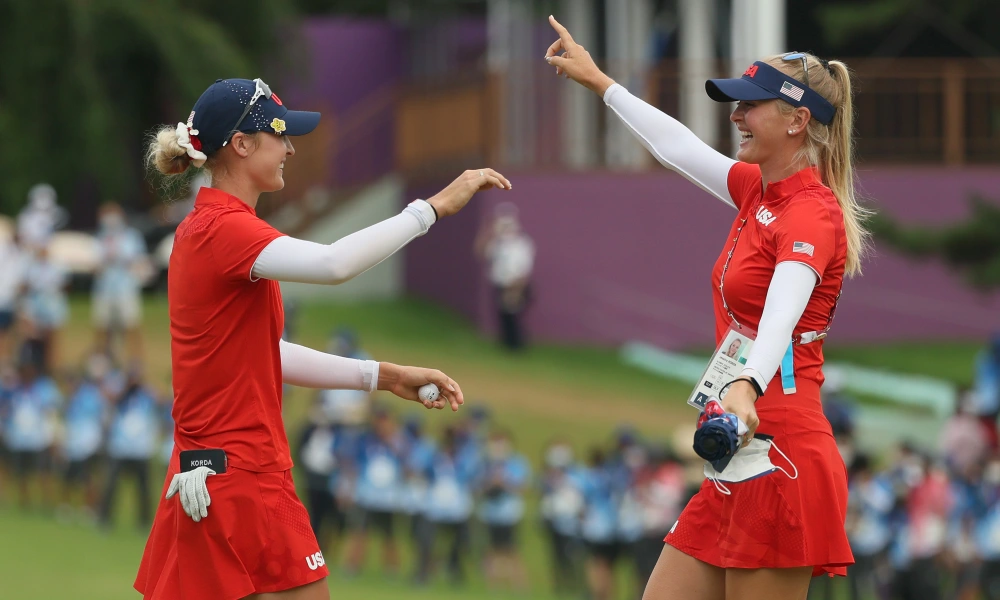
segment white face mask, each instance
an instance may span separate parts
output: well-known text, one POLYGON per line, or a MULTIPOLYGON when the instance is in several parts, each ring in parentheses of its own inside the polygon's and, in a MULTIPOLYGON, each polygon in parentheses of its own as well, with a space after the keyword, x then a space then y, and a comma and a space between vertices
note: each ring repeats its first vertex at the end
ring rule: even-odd
POLYGON ((571 447, 563 445, 557 445, 549 448, 546 455, 546 464, 552 468, 564 468, 569 466, 573 460, 573 451, 571 447))
POLYGON ((723 472, 716 471, 708 461, 704 466, 705 477, 711 480, 719 492, 728 495, 732 493, 721 482, 737 483, 742 482, 780 470, 791 479, 797 479, 798 475, 797 468, 779 448, 773 444, 773 439, 769 436, 755 436, 747 446, 739 450, 733 457, 723 472), (791 475, 786 470, 771 463, 769 456, 769 452, 772 447, 790 464, 796 475, 791 475))
POLYGON ((104 355, 93 355, 88 359, 87 366, 87 374, 94 382, 100 382, 109 373, 111 366, 110 361, 104 355))
POLYGON ((102 227, 106 229, 115 230, 122 228, 124 225, 124 220, 121 216, 117 215, 108 215, 101 218, 100 222, 102 227))
POLYGON ((490 459, 495 460, 502 460, 508 457, 510 453, 510 444, 505 440, 494 440, 487 443, 487 454, 490 459))
POLYGON ((986 483, 993 485, 1000 484, 1000 463, 992 462, 989 463, 984 471, 983 478, 986 483))
POLYGON ((634 446, 627 449, 624 453, 624 461, 627 467, 634 470, 638 469, 646 463, 646 455, 644 449, 638 446, 634 446))

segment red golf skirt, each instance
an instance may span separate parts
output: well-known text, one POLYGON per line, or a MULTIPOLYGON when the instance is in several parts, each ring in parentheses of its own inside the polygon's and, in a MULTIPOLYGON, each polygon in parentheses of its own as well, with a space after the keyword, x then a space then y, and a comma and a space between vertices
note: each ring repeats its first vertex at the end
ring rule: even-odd
POLYGON ((211 499, 207 517, 197 523, 185 514, 177 497, 167 500, 163 498, 177 468, 175 459, 166 478, 159 505, 134 586, 146 599, 167 600, 236 600, 255 593, 275 592, 294 588, 322 579, 329 573, 309 521, 308 514, 295 493, 291 471, 259 473, 229 467, 226 473, 209 477, 207 483, 211 499))
POLYGON ((846 567, 854 562, 845 529, 848 496, 846 468, 836 446, 829 423, 821 411, 818 385, 813 382, 798 380, 796 394, 784 396, 779 385, 770 386, 768 393, 758 401, 759 433, 773 435, 775 445, 787 456, 788 461, 772 448, 769 455, 772 463, 795 475, 792 462, 799 472, 794 480, 779 470, 741 483, 721 482, 732 494, 724 495, 707 479, 683 511, 674 527, 664 540, 667 544, 701 561, 722 568, 787 568, 811 566, 814 574, 846 575, 846 567))

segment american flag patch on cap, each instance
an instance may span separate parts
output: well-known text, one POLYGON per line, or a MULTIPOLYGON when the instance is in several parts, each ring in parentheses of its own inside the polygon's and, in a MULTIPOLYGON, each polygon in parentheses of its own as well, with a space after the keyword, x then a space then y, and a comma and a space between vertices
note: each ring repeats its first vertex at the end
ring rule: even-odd
POLYGON ((786 81, 783 84, 780 90, 780 93, 790 97, 800 102, 804 94, 804 89, 794 85, 786 81))
POLYGON ((808 243, 795 241, 793 244, 793 253, 801 253, 806 254, 809 256, 814 256, 814 246, 808 243))

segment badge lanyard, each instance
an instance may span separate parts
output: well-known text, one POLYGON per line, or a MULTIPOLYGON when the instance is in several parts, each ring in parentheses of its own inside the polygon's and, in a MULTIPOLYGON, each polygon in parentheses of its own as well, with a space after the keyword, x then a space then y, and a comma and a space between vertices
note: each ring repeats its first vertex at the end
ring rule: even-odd
POLYGON ((732 321, 738 329, 743 329, 743 325, 739 323, 734 314, 727 304, 724 294, 724 279, 741 234, 741 232, 746 223, 747 219, 743 218, 737 230, 736 237, 733 238, 733 246, 729 251, 720 276, 720 285, 719 287, 721 300, 724 308, 732 321))

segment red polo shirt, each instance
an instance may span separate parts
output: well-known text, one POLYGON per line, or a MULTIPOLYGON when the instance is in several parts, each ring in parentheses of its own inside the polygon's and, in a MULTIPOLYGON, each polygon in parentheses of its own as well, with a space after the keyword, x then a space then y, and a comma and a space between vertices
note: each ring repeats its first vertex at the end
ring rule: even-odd
MULTIPOLYGON (((759 166, 740 162, 731 167, 728 178, 728 188, 739 212, 713 270, 713 296, 716 321, 716 343, 720 343, 731 321, 722 301, 722 295, 738 321, 757 331, 768 288, 777 263, 791 261, 803 263, 816 272, 820 279, 793 334, 822 330, 826 328, 842 284, 846 261, 847 247, 842 211, 832 191, 823 184, 817 169, 811 168, 802 170, 781 181, 769 183, 764 192, 759 166), (720 280, 730 249, 733 253, 720 293, 720 280)), ((822 340, 794 347, 795 376, 822 384, 822 340)))
POLYGON ((283 308, 278 282, 267 280, 251 280, 251 269, 261 250, 282 234, 256 216, 255 211, 238 198, 207 186, 199 191, 194 209, 177 228, 168 271, 168 289, 174 397, 175 451, 205 448, 224 448, 232 466, 262 472, 290 470, 292 463, 282 419, 282 384, 279 342, 283 329, 283 308))

